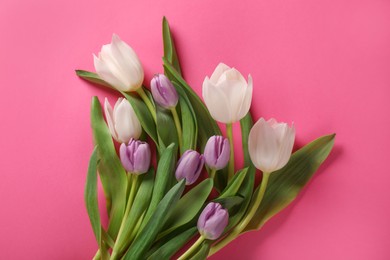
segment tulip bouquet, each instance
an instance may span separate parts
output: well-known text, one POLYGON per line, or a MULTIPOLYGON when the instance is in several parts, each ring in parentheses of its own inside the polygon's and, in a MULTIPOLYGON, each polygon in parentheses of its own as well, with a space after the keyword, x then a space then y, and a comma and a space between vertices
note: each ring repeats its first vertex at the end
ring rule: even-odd
POLYGON ((170 259, 174 257, 181 259, 204 259, 216 252, 245 232, 259 229, 272 217, 293 201, 331 151, 334 141, 334 134, 321 137, 292 153, 295 137, 295 127, 291 125, 261 118, 253 125, 250 109, 253 88, 252 77, 244 78, 239 71, 222 63, 218 65, 210 77, 206 77, 203 83, 203 98, 205 105, 184 79, 168 23, 164 17, 163 22, 163 35, 164 51, 163 62, 164 74, 156 74, 150 82, 150 89, 143 85, 144 75, 141 63, 133 49, 114 34, 111 43, 103 46, 98 56, 93 56, 96 73, 76 70, 77 75, 86 80, 118 91, 121 95, 113 108, 106 99, 102 108, 97 97, 92 99, 91 122, 95 146, 90 160, 85 190, 86 209, 99 247, 94 259, 170 259), (235 164, 232 127, 234 123, 240 123, 244 165, 240 170, 235 164), (102 184, 106 201, 106 208, 109 219, 107 227, 103 227, 98 206, 97 191, 98 175, 102 184), (226 137, 222 134, 218 122, 226 125, 226 137), (255 176, 260 174, 261 170, 261 180, 259 184, 255 181, 255 176))

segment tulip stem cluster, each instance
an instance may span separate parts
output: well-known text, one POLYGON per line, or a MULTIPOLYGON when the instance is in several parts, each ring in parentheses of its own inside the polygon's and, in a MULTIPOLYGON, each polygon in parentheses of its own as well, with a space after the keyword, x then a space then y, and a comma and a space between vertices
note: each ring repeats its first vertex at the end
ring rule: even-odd
POLYGON ((173 116, 174 121, 176 128, 178 136, 178 140, 180 149, 181 149, 183 144, 182 137, 182 130, 180 120, 175 107, 174 107, 170 109, 170 110, 173 116))
POLYGON ((234 149, 233 136, 232 123, 228 123, 227 125, 226 123, 226 133, 229 141, 230 147, 230 157, 228 167, 228 181, 229 181, 233 178, 234 174, 234 168, 235 170, 234 163, 234 149))
POLYGON ((211 248, 209 256, 213 254, 225 246, 237 237, 242 232, 252 219, 257 211, 261 203, 265 193, 267 187, 270 174, 271 173, 263 173, 263 176, 259 191, 258 191, 257 195, 254 199, 254 201, 250 204, 249 211, 239 224, 225 237, 211 248))
POLYGON ((197 249, 202 243, 205 239, 205 237, 201 235, 195 243, 182 255, 177 259, 180 260, 190 259, 191 256, 195 253, 197 249))
POLYGON ((124 216, 118 233, 117 240, 117 241, 114 246, 113 251, 111 258, 112 259, 116 259, 118 251, 117 253, 119 243, 118 242, 124 239, 123 234, 123 229, 129 215, 130 211, 135 195, 137 191, 138 179, 138 175, 134 174, 128 173, 128 178, 129 182, 128 183, 128 187, 130 187, 130 192, 126 205, 124 216))
POLYGON ((153 105, 146 94, 142 87, 138 89, 137 92, 144 102, 145 104, 148 108, 155 122, 157 121, 156 113, 155 109, 153 105))

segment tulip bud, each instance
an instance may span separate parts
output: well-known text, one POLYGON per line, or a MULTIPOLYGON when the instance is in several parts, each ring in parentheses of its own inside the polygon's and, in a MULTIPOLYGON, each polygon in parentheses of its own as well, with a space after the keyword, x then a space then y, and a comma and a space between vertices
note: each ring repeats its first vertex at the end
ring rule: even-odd
POLYGON ((141 125, 130 103, 125 99, 119 98, 116 103, 113 110, 106 97, 104 106, 105 114, 107 123, 112 136, 117 142, 123 143, 127 143, 132 138, 137 139, 141 136, 142 130, 141 125))
POLYGON ((188 151, 184 152, 180 159, 179 159, 175 174, 177 180, 179 181, 183 179, 186 179, 186 185, 190 185, 194 183, 198 178, 201 172, 204 165, 204 159, 203 155, 200 155, 197 151, 191 150, 186 150, 188 151))
POLYGON ((113 87, 121 91, 135 91, 141 87, 144 79, 144 72, 140 60, 132 48, 124 42, 116 35, 114 33, 111 44, 104 45, 97 57, 94 54, 94 61, 95 69, 100 78, 107 82, 113 87))
POLYGON ((295 130, 294 126, 289 127, 286 123, 277 123, 276 119, 271 119, 265 122, 264 118, 260 118, 252 128, 249 134, 248 147, 251 160, 256 167, 266 173, 270 173, 280 169, 286 165, 290 158, 295 138, 295 130))
POLYGON ((252 94, 252 77, 248 75, 248 83, 239 71, 224 64, 220 63, 216 68, 210 78, 206 77, 203 83, 202 94, 207 107, 212 117, 217 121, 227 124, 236 122, 243 118, 248 112, 251 104, 252 94))
POLYGON ((224 168, 227 164, 229 160, 230 152, 230 148, 229 141, 228 139, 223 137, 224 136, 213 136, 208 139, 208 140, 205 147, 204 154, 206 165, 212 169, 219 170, 224 168))
POLYGON ((124 142, 121 144, 119 152, 121 161, 124 168, 130 173, 139 175, 147 172, 149 168, 151 159, 151 153, 150 148, 148 143, 132 139, 131 139, 127 146, 124 142))
POLYGON ((225 228, 228 224, 229 215, 227 210, 222 208, 222 206, 218 203, 210 202, 204 209, 199 217, 197 225, 199 232, 205 239, 214 240, 218 239, 222 234, 225 228))
POLYGON ((153 97, 156 102, 156 103, 165 108, 169 109, 176 106, 178 102, 178 95, 176 90, 171 82, 165 75, 161 74, 157 74, 152 78, 151 83, 151 90, 153 97))

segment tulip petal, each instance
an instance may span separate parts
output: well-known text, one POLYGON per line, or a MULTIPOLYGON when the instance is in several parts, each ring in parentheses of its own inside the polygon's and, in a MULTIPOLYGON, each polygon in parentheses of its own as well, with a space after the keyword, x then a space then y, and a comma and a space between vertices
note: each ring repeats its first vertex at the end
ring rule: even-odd
POLYGON ((121 142, 127 143, 131 138, 138 139, 141 134, 142 130, 140 123, 132 107, 128 101, 124 99, 122 99, 118 106, 114 110, 114 118, 115 128, 117 135, 121 142))
POLYGON ((212 74, 210 78, 210 81, 215 85, 216 85, 218 81, 221 76, 225 71, 230 70, 230 67, 223 63, 219 63, 212 74))
POLYGON ((203 83, 203 97, 207 107, 212 117, 217 121, 224 123, 231 123, 231 116, 232 112, 231 111, 231 107, 226 93, 218 87, 217 87, 210 81, 208 77, 206 77, 203 83))
POLYGON ((119 142, 117 132, 116 134, 114 122, 114 117, 113 113, 112 108, 107 98, 105 98, 104 108, 107 124, 109 128, 111 134, 114 139, 119 142))
POLYGON ((253 85, 253 81, 251 75, 248 75, 248 82, 245 89, 245 92, 242 92, 242 96, 241 105, 237 112, 237 119, 240 120, 247 114, 250 108, 252 99, 253 85))
POLYGON ((130 90, 135 90, 142 85, 143 77, 144 79, 144 74, 141 63, 137 55, 131 47, 119 38, 119 36, 113 33, 112 40, 111 48, 112 56, 114 57, 117 64, 123 75, 122 79, 127 86, 136 86, 130 90))
POLYGON ((125 143, 122 143, 119 150, 120 158, 121 162, 123 166, 126 170, 126 171, 131 172, 134 170, 133 163, 130 159, 129 156, 128 149, 125 143))
POLYGON ((279 153, 279 157, 278 161, 277 170, 283 168, 288 162, 291 156, 295 138, 295 128, 293 124, 291 128, 289 128, 286 123, 286 128, 285 133, 282 140, 281 141, 279 153))
POLYGON ((99 58, 94 55, 94 63, 95 69, 100 78, 107 82, 114 87, 117 88, 122 91, 126 91, 127 87, 123 81, 120 77, 121 74, 119 73, 117 68, 110 57, 109 56, 105 54, 106 55, 103 54, 103 50, 104 46, 103 45, 102 51, 99 55, 99 58), (103 56, 107 57, 104 60, 103 56))
POLYGON ((277 162, 277 157, 275 158, 279 151, 279 148, 276 136, 272 128, 264 119, 265 118, 260 118, 255 124, 252 128, 250 132, 249 137, 248 147, 250 155, 252 161, 256 167, 264 172, 271 172, 277 162))

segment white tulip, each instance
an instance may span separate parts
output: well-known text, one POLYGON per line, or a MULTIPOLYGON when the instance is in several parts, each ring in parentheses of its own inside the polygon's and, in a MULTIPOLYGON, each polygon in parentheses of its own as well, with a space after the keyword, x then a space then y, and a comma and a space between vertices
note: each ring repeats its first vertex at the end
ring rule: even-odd
POLYGON ((290 159, 295 137, 295 129, 293 125, 290 127, 285 123, 277 123, 276 119, 271 119, 265 122, 264 118, 260 118, 252 128, 249 134, 248 146, 250 157, 253 163, 257 168, 266 173, 271 173, 284 167, 290 159))
POLYGON ((224 64, 220 63, 216 68, 210 78, 206 77, 203 83, 203 97, 207 107, 212 117, 217 121, 228 124, 236 122, 243 118, 248 112, 251 104, 253 84, 251 75, 248 76, 248 83, 239 71, 224 64))
POLYGON ((111 44, 103 45, 101 51, 96 58, 94 54, 94 63, 95 69, 100 78, 107 82, 113 87, 121 91, 135 91, 141 87, 144 79, 144 72, 140 60, 132 48, 124 42, 116 35, 114 33, 111 44))
POLYGON ((104 106, 105 114, 107 123, 112 136, 117 142, 124 143, 128 143, 131 138, 137 139, 141 136, 142 130, 141 125, 132 107, 129 102, 125 99, 119 98, 115 105, 113 110, 106 97, 104 106))

